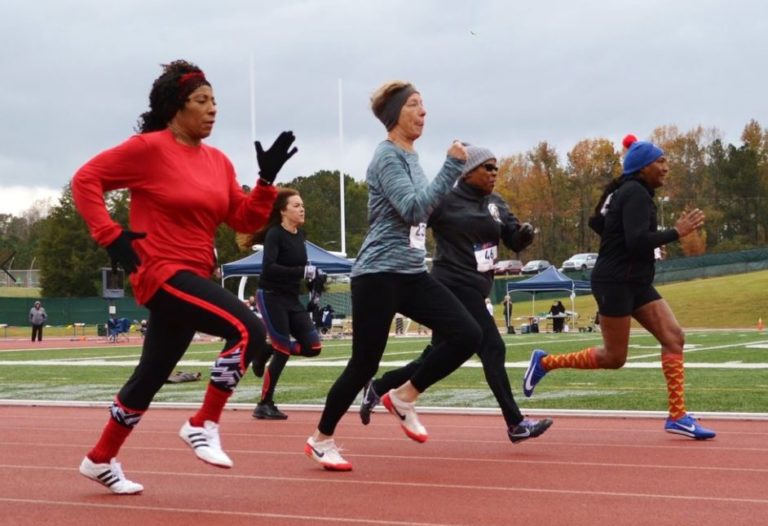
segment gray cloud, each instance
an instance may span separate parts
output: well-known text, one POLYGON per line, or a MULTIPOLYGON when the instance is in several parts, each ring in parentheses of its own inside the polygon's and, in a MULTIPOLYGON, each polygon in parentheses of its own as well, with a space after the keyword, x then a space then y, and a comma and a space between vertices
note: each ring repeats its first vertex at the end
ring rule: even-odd
MULTIPOLYGON (((149 89, 163 62, 183 57, 199 64, 212 81, 219 104, 219 118, 210 142, 231 156, 244 184, 253 181, 252 114, 257 138, 270 142, 283 129, 295 130, 300 153, 287 165, 279 180, 339 167, 361 179, 375 144, 384 137, 383 127, 369 114, 368 97, 378 84, 393 77, 412 80, 422 92, 428 112, 425 136, 416 144, 428 173, 436 171, 452 138, 487 145, 501 156, 525 151, 548 139, 563 156, 580 139, 601 136, 617 141, 628 131, 646 137, 656 125, 675 124, 684 130, 696 126, 717 127, 734 143, 750 118, 765 120, 763 56, 768 46, 768 7, 762 2, 593 0, 577 2, 547 0, 533 2, 434 0, 306 1, 186 1, 6 0, 0 7, 0 70, 4 80, 0 106, 0 189, 13 186, 62 188, 82 162, 131 135, 138 115, 146 109, 149 89), (343 79, 344 151, 339 148, 337 80, 343 79)), ((8 210, 0 194, 0 212, 8 210)))

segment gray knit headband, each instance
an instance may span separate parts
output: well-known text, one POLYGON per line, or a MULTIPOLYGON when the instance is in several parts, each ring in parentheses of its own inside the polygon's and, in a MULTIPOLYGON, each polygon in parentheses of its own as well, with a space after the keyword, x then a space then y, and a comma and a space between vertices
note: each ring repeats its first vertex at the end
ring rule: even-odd
POLYGON ((393 93, 390 98, 383 106, 377 115, 376 115, 385 126, 388 132, 396 126, 399 119, 400 112, 407 100, 412 94, 418 92, 412 85, 408 84, 393 93))

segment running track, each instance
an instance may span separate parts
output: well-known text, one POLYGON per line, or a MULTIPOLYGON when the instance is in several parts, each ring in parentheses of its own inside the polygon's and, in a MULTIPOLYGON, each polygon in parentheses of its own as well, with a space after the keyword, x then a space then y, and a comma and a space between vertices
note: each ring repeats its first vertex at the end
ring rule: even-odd
POLYGON ((370 426, 363 427, 355 414, 347 414, 337 431, 337 440, 356 469, 348 473, 326 472, 303 455, 303 443, 318 421, 318 412, 286 408, 291 418, 282 422, 255 421, 246 410, 225 411, 222 421, 222 442, 236 465, 231 471, 210 467, 197 460, 176 433, 191 410, 152 407, 119 455, 128 476, 146 486, 142 496, 117 496, 79 475, 76 467, 107 419, 107 408, 0 405, 0 525, 50 524, 58 526, 187 525, 396 525, 549 526, 614 525, 756 525, 768 522, 768 427, 766 420, 705 420, 720 433, 714 441, 698 442, 661 432, 661 419, 558 417, 545 436, 514 445, 507 440, 500 415, 424 414, 423 421, 431 434, 428 442, 420 445, 405 438, 391 415, 376 413, 370 426))

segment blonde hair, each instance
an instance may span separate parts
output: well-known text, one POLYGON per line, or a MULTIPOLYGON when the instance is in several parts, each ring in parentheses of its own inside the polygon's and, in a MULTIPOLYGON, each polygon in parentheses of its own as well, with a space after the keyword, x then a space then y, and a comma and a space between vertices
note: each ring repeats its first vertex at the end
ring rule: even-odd
MULTIPOLYGON (((415 87, 410 82, 399 80, 394 80, 386 82, 377 88, 371 96, 371 108, 375 116, 384 123, 388 130, 395 125, 392 120, 396 123, 396 118, 392 115, 393 109, 389 107, 393 100, 402 95, 404 89, 410 92, 418 92, 415 87)), ((398 115, 401 107, 404 101, 396 103, 398 115)))

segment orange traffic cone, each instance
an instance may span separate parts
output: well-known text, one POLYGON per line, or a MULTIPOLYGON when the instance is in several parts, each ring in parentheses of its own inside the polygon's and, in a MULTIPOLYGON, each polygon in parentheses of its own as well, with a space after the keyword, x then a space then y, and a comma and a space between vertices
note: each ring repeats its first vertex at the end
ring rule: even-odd
POLYGON ((758 321, 757 328, 758 331, 762 332, 764 329, 764 324, 762 318, 760 317, 758 321))

